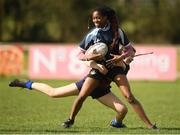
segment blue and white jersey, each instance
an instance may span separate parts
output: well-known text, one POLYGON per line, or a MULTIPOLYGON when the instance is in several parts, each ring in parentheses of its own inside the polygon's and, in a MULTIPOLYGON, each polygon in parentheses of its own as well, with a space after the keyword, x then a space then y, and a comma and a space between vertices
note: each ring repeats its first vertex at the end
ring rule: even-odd
MULTIPOLYGON (((92 45, 98 42, 102 42, 106 44, 106 46, 107 44, 109 49, 109 44, 110 46, 113 40, 114 34, 113 32, 110 24, 109 23, 106 27, 102 28, 95 28, 90 31, 85 37, 82 41, 79 46, 81 50, 85 51, 92 45)), ((130 43, 127 37, 123 31, 124 30, 119 29, 119 33, 120 37, 118 41, 115 46, 115 48, 116 52, 112 52, 110 53, 116 54, 118 53, 121 46, 126 46, 130 45, 130 43)))

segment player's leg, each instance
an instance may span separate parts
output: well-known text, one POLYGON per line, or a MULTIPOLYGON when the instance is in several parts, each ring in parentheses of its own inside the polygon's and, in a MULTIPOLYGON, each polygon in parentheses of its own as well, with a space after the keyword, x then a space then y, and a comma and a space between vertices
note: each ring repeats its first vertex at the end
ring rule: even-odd
POLYGON ((123 124, 123 120, 125 117, 128 111, 127 107, 123 104, 123 102, 116 97, 112 92, 109 92, 109 93, 97 99, 100 102, 106 106, 112 109, 117 112, 117 113, 116 117, 112 120, 111 125, 111 126, 119 128, 122 128, 126 126, 123 124))
POLYGON ((49 96, 52 97, 58 98, 60 97, 64 97, 78 95, 79 91, 75 83, 70 84, 68 85, 55 88, 54 88, 47 84, 43 83, 33 82, 31 88, 32 86, 32 90, 40 91, 40 92, 44 93, 49 96))
POLYGON ((71 117, 69 118, 74 120, 75 118, 75 117, 79 111, 84 101, 97 86, 99 83, 100 82, 95 79, 88 77, 87 77, 83 85, 81 90, 74 103, 72 109, 70 116, 71 117))
POLYGON ((85 80, 83 85, 79 94, 75 100, 72 107, 70 115, 68 120, 63 123, 62 125, 64 128, 68 128, 74 124, 74 121, 76 116, 81 108, 83 104, 83 103, 87 97, 88 96, 89 96, 92 91, 96 88, 99 83, 100 82, 95 79, 88 77, 87 76, 86 80, 85 80))
POLYGON ((148 128, 153 128, 154 125, 151 123, 146 114, 141 104, 134 96, 131 91, 129 83, 127 79, 126 75, 117 75, 114 80, 117 85, 121 91, 123 95, 131 106, 132 106, 134 110, 145 124, 146 124, 148 128))
POLYGON ((75 83, 70 84, 65 86, 60 86, 62 87, 55 88, 49 85, 44 83, 34 82, 30 80, 28 81, 21 81, 16 79, 11 82, 10 82, 9 86, 12 87, 19 87, 26 88, 30 90, 34 90, 39 91, 51 97, 64 97, 69 96, 78 95, 79 91, 75 83))

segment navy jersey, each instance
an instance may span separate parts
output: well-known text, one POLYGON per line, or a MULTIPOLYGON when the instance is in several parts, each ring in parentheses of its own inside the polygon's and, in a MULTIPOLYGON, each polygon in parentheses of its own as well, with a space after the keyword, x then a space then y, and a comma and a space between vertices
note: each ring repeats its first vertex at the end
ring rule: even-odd
MULTIPOLYGON (((107 44, 109 49, 109 44, 110 46, 112 42, 114 37, 114 33, 113 32, 110 24, 109 23, 106 27, 102 28, 95 28, 90 31, 85 37, 80 44, 79 48, 80 47, 83 51, 85 51, 92 45, 98 42, 102 42, 106 44, 106 46, 107 44)), ((120 50, 121 46, 128 46, 130 43, 127 37, 124 32, 120 29, 119 28, 119 33, 120 37, 119 38, 117 43, 116 41, 115 48, 116 49, 112 49, 117 51, 115 52, 108 52, 108 54, 111 53, 115 54, 119 53, 119 48, 120 50)))

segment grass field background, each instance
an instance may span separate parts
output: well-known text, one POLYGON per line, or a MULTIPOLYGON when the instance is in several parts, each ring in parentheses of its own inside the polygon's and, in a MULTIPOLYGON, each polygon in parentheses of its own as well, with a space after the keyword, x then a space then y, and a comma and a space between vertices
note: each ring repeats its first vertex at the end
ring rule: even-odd
MULTIPOLYGON (((55 99, 49 97, 43 94, 36 91, 29 91, 25 89, 13 88, 9 88, 8 85, 9 81, 13 78, 0 78, 0 133, 62 133, 77 134, 82 133, 93 134, 132 134, 130 133, 142 134, 146 133, 151 134, 158 134, 162 133, 169 134, 173 134, 180 133, 180 79, 174 82, 146 81, 131 81, 132 90, 136 97, 140 100, 144 107, 148 115, 152 122, 156 123, 160 130, 154 131, 146 129, 144 124, 137 116, 132 109, 124 99, 115 85, 112 85, 112 91, 121 99, 125 102, 129 109, 128 115, 126 117, 124 123, 129 127, 125 129, 118 129, 110 127, 109 124, 111 120, 115 116, 115 112, 109 109, 90 97, 86 101, 83 106, 83 108, 80 112, 73 127, 69 129, 63 129, 60 124, 65 120, 66 120, 70 112, 72 103, 76 97, 70 97, 55 99)), ((70 83, 74 81, 45 80, 38 80, 44 82, 56 87, 65 85, 70 83)))

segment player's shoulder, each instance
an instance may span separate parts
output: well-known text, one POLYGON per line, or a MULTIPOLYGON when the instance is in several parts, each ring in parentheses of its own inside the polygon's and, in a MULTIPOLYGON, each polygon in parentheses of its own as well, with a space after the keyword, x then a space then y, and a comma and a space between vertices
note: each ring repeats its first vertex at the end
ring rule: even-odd
POLYGON ((98 31, 99 33, 99 28, 95 28, 91 29, 88 33, 87 36, 97 35, 98 31))
POLYGON ((121 28, 118 29, 118 30, 120 34, 125 34, 124 30, 121 28))
POLYGON ((102 28, 96 28, 96 27, 92 29, 91 29, 87 35, 88 36, 95 36, 99 33, 102 33, 110 30, 111 29, 111 25, 109 23, 106 27, 102 28))
POLYGON ((89 41, 93 39, 98 35, 99 29, 98 28, 94 28, 92 29, 87 33, 86 37, 86 41, 89 41))

